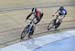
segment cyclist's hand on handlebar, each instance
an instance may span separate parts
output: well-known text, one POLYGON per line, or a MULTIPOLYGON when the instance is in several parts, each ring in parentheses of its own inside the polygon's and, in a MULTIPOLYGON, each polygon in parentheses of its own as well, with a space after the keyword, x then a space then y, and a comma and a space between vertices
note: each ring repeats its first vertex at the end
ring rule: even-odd
POLYGON ((29 19, 25 19, 25 23, 27 20, 29 19))
POLYGON ((54 17, 56 15, 51 15, 54 17))

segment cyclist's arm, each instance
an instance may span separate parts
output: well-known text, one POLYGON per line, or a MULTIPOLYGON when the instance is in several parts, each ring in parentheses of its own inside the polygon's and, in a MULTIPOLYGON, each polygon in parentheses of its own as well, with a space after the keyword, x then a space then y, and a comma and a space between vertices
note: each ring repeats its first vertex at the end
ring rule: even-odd
POLYGON ((54 13, 56 14, 60 11, 58 10, 54 13))
POLYGON ((58 9, 52 16, 55 16, 59 11, 58 9))
POLYGON ((34 13, 31 12, 26 18, 26 20, 30 18, 29 17, 34 13))

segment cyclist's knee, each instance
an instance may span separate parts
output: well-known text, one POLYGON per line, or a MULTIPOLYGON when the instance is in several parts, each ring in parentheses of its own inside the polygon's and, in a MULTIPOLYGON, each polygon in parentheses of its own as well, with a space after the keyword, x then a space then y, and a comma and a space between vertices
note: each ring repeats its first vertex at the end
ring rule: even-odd
POLYGON ((41 19, 37 18, 35 24, 38 24, 39 23, 41 19))
POLYGON ((33 31, 29 33, 29 35, 33 35, 34 31, 32 30, 33 31))

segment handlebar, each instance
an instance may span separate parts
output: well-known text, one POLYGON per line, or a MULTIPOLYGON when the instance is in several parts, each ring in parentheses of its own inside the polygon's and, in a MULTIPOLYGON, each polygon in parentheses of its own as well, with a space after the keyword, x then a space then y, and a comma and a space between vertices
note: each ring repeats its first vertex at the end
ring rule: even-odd
MULTIPOLYGON (((27 19, 30 20, 30 25, 32 22, 35 23, 34 19, 36 18, 34 17, 35 18, 31 18, 27 19)), ((27 21, 26 19, 25 22, 27 21)))

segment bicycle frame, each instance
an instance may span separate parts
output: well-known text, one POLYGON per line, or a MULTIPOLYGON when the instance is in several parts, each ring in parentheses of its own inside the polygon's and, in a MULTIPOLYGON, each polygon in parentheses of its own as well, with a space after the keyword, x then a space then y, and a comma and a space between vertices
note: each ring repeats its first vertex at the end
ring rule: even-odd
POLYGON ((31 30, 32 26, 36 25, 34 23, 35 16, 33 19, 28 19, 32 21, 26 26, 30 26, 26 29, 28 29, 27 32, 27 33, 31 32, 31 30))
POLYGON ((24 29, 21 34, 21 39, 22 39, 28 34, 29 37, 30 35, 34 30, 34 24, 35 26, 34 22, 34 18, 29 20, 31 20, 31 21, 24 29))

